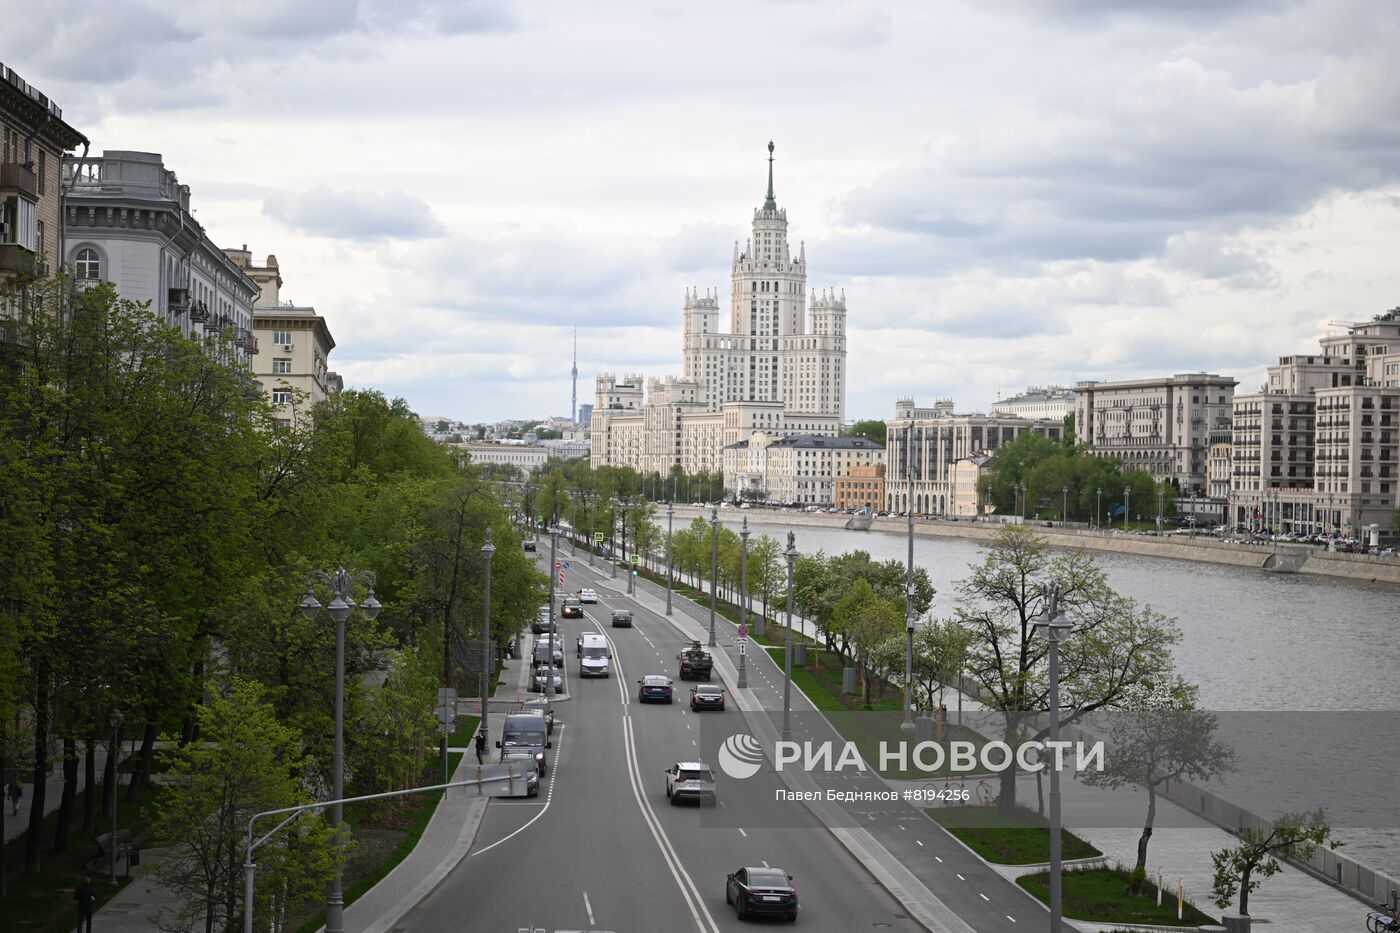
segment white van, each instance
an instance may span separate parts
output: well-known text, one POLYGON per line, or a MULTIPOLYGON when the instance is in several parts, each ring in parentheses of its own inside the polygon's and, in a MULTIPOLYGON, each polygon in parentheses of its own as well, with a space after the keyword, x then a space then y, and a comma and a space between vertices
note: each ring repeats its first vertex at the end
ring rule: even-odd
POLYGON ((586 633, 581 637, 579 650, 580 664, 579 673, 581 677, 599 676, 604 677, 610 676, 610 651, 606 639, 601 635, 594 633, 586 633))

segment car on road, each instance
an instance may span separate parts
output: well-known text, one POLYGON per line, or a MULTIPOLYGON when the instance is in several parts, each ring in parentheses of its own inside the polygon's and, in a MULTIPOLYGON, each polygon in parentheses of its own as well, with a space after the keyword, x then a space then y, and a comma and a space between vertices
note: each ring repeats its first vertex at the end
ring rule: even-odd
POLYGON ((698 711, 704 709, 716 709, 723 712, 725 706, 725 695, 722 688, 713 684, 700 684, 691 688, 690 705, 691 711, 698 711))
POLYGON ((523 552, 533 553, 537 550, 535 542, 531 541, 525 541, 523 544, 523 552))
POLYGON ((664 675, 647 675, 638 680, 639 686, 638 702, 663 702, 669 704, 674 702, 672 682, 670 678, 664 675))
POLYGON ((631 627, 633 622, 633 614, 631 609, 614 609, 611 614, 611 623, 613 627, 631 627))
POLYGON ((741 868, 727 876, 726 887, 726 903, 734 905, 738 918, 745 919, 759 915, 784 917, 790 921, 796 921, 798 909, 798 895, 792 884, 793 876, 778 868, 768 868, 760 866, 741 868))
POLYGON ((588 588, 584 588, 579 591, 578 596, 581 603, 588 604, 597 604, 598 598, 596 591, 588 588))
POLYGON ((501 755, 501 763, 518 765, 526 780, 526 796, 535 798, 538 794, 540 778, 539 763, 531 752, 512 751, 501 755))
POLYGON ((588 677, 595 676, 610 677, 610 650, 606 639, 601 635, 590 632, 581 636, 579 654, 580 660, 579 677, 588 677))
POLYGON ((682 799, 694 799, 702 806, 707 803, 713 807, 717 800, 716 787, 713 772, 707 764, 696 762, 678 762, 666 770, 666 795, 674 806, 682 799))
POLYGON ((561 616, 565 618, 583 618, 583 613, 582 604, 578 597, 571 596, 564 599, 561 611, 561 616))
POLYGON ((556 693, 563 693, 563 677, 561 671, 547 667, 537 667, 532 676, 533 692, 542 693, 547 693, 550 673, 552 674, 553 688, 556 693))
POLYGON ((552 746, 544 718, 536 714, 525 714, 513 713, 507 715, 503 724, 502 739, 496 741, 496 746, 501 749, 502 758, 513 753, 528 753, 537 762, 541 776, 548 772, 546 750, 552 746))
POLYGON ((527 700, 520 704, 520 712, 538 711, 545 718, 547 725, 547 732, 552 734, 554 726, 554 712, 552 707, 546 699, 535 699, 531 700, 527 700))

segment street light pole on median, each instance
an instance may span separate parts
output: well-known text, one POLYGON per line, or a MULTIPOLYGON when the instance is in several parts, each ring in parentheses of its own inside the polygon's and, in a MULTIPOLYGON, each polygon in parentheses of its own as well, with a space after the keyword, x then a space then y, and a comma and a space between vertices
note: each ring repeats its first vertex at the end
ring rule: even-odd
POLYGON ((709 633, 708 646, 713 647, 717 646, 715 628, 717 596, 716 592, 717 574, 717 538, 718 516, 717 506, 712 506, 712 513, 710 521, 712 545, 712 566, 709 623, 709 633))
POLYGON ((737 687, 744 688, 748 687, 746 672, 746 649, 745 645, 750 614, 749 609, 749 600, 747 584, 747 543, 750 532, 747 526, 747 517, 745 515, 740 533, 741 543, 741 623, 743 634, 740 640, 740 650, 739 667, 737 687))
MULTIPOLYGON (((1033 625, 1046 628, 1049 646, 1049 667, 1050 747, 1058 748, 1060 728, 1059 687, 1059 646, 1061 637, 1071 629, 1073 624, 1066 613, 1058 608, 1058 586, 1054 586, 1048 595, 1045 610, 1033 625)), ((1062 933, 1062 885, 1060 784, 1058 767, 1052 767, 1050 771, 1049 814, 1050 902, 1050 933, 1062 933)))
POLYGON ((791 741, 790 711, 791 699, 792 665, 792 624, 793 602, 793 585, 795 564, 798 554, 795 544, 795 532, 788 531, 788 546, 784 555, 787 562, 788 574, 785 647, 785 668, 782 737, 783 741, 791 741))
MULTIPOLYGON (((549 531, 551 541, 550 582, 550 625, 549 630, 550 640, 548 649, 546 653, 545 694, 547 700, 552 707, 552 700, 555 695, 553 653, 558 642, 557 625, 554 608, 555 604, 555 575, 560 572, 555 569, 555 557, 558 528, 551 519, 549 531)), ((538 660, 538 652, 536 651, 536 663, 538 660)))
MULTIPOLYGON (((668 502, 667 516, 668 520, 667 549, 667 586, 666 615, 670 617, 673 613, 672 601, 673 579, 673 536, 674 502, 668 502)), ((674 496, 674 482, 673 484, 673 498, 674 496)))
POLYGON ((1123 491, 1124 495, 1124 531, 1126 531, 1128 526, 1131 489, 1131 486, 1125 486, 1123 491))
MULTIPOLYGON (((904 717, 900 727, 903 732, 915 732, 915 725, 912 716, 912 666, 914 623, 914 522, 912 509, 907 516, 907 540, 908 552, 906 570, 906 649, 903 699, 904 717)), ((913 489, 912 474, 911 470, 909 482, 911 498, 913 489)))
MULTIPOLYGON (((367 619, 373 620, 381 607, 373 592, 374 574, 368 571, 352 574, 341 568, 332 574, 314 570, 307 581, 307 591, 299 606, 306 619, 313 620, 322 606, 315 597, 313 586, 316 580, 329 584, 335 597, 325 608, 335 624, 336 642, 335 701, 332 797, 337 800, 343 797, 344 756, 343 751, 345 655, 345 624, 353 607, 351 591, 355 583, 363 581, 369 584, 369 594, 359 606, 367 619)), ((325 933, 343 933, 344 927, 341 859, 339 855, 327 899, 325 933)), ((335 834, 335 845, 339 848, 342 844, 341 831, 342 815, 341 804, 332 805, 331 821, 335 834)))
MULTIPOLYGON (((115 886, 116 880, 115 870, 117 855, 117 789, 119 774, 120 727, 123 721, 122 713, 114 707, 109 714, 109 723, 112 729, 113 738, 111 751, 112 771, 111 791, 112 829, 108 850, 109 864, 109 883, 115 886)), ((130 867, 128 863, 128 875, 130 867)))

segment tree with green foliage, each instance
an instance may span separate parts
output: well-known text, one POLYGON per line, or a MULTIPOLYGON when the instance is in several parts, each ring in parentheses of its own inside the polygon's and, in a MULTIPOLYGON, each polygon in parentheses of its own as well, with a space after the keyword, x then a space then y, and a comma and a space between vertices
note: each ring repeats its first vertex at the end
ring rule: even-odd
POLYGON ((854 661, 859 673, 863 704, 869 708, 871 697, 871 688, 878 659, 877 648, 903 626, 904 613, 901 606, 881 597, 865 579, 859 577, 834 607, 831 628, 852 647, 854 661))
POLYGON ((1211 853, 1215 871, 1213 882, 1213 900, 1220 909, 1228 908, 1237 893, 1239 915, 1248 916, 1248 897, 1261 885, 1263 880, 1281 871, 1280 857, 1301 861, 1309 861, 1320 845, 1335 850, 1343 845, 1335 837, 1322 808, 1308 813, 1293 813, 1282 816, 1266 830, 1245 829, 1238 845, 1211 853))
MULTIPOLYGON (((157 839, 169 850, 157 873, 162 884, 186 897, 182 908, 161 916, 161 929, 186 931, 202 928, 207 933, 235 928, 243 915, 243 867, 248 819, 257 812, 310 803, 306 787, 309 763, 301 749, 299 734, 279 722, 260 685, 250 681, 235 680, 228 695, 216 698, 199 712, 204 740, 173 751, 170 756, 170 782, 156 829, 157 839)), ((301 817, 256 851, 258 881, 254 927, 277 928, 290 915, 322 899, 339 857, 332 844, 333 832, 318 813, 301 817)))
POLYGON ((1147 811, 1143 830, 1138 840, 1136 866, 1130 878, 1145 878, 1148 845, 1153 833, 1158 791, 1170 781, 1206 781, 1233 769, 1234 750, 1215 739, 1217 720, 1213 714, 1195 708, 1196 688, 1180 680, 1136 684, 1124 689, 1115 709, 1099 714, 1107 719, 1106 739, 1111 750, 1103 771, 1087 771, 1081 778, 1087 785, 1111 788, 1142 786, 1147 792, 1147 811))
POLYGON ((868 420, 860 420, 853 423, 850 428, 843 432, 844 436, 863 437, 885 447, 887 440, 887 424, 882 420, 872 419, 868 420))
MULTIPOLYGON (((1058 608, 1072 618, 1075 627, 1060 640, 1061 720, 1071 724, 1090 712, 1117 704, 1131 687, 1169 681, 1173 675, 1172 647, 1181 639, 1176 622, 1115 592, 1092 557, 1083 551, 1052 551, 1045 539, 1024 526, 1008 525, 1001 529, 969 576, 958 583, 957 623, 971 632, 968 672, 983 690, 982 702, 1004 715, 1006 741, 1013 742, 1029 713, 1042 713, 1048 709, 1048 635, 1034 624, 1043 616, 1052 589, 1058 589, 1058 608)), ((1009 768, 1000 774, 999 806, 1003 813, 1013 813, 1016 797, 1015 769, 1009 768)))
POLYGON ((948 686, 959 689, 959 680, 965 669, 972 638, 971 632, 951 619, 932 621, 915 631, 912 662, 914 681, 919 705, 926 709, 940 709, 945 707, 945 697, 948 686))

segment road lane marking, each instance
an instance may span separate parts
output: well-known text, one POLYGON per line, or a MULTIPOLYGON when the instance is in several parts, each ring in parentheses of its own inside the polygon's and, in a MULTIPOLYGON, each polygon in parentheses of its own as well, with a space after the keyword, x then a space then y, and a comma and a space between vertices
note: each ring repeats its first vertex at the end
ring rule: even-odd
POLYGON ((1006 915, 1007 919, 1013 923, 1017 922, 1015 918, 1010 915, 1006 915))
POLYGON ((964 876, 959 873, 955 873, 957 878, 961 881, 965 881, 965 880, 964 876))
POLYGON ((739 831, 741 835, 745 838, 747 838, 747 834, 743 828, 739 828, 738 832, 739 831))
POLYGON ((983 894, 979 891, 979 896, 985 901, 990 902, 990 898, 984 894, 983 894))
POLYGON ((587 892, 583 891, 582 893, 590 927, 595 925, 595 918, 587 892))
MULTIPOLYGON (((524 824, 508 835, 481 849, 471 853, 471 857, 478 856, 507 841, 527 829, 546 813, 552 801, 552 794, 557 778, 561 757, 557 752, 549 768, 549 787, 546 793, 544 803, 537 814, 524 824)), ((565 728, 566 724, 561 722, 557 724, 560 731, 565 728)), ((562 751, 562 743, 557 743, 562 751)))
POLYGON ((915 840, 917 845, 921 847, 924 845, 920 840, 915 840))
POLYGON ((935 856, 934 856, 936 860, 940 863, 944 862, 943 861, 941 857, 935 856))
POLYGON ((767 861, 762 861, 762 864, 764 868, 771 868, 771 867, 767 861))

